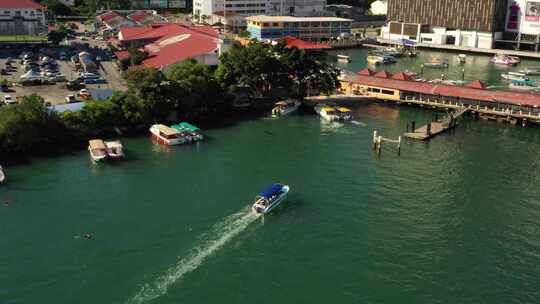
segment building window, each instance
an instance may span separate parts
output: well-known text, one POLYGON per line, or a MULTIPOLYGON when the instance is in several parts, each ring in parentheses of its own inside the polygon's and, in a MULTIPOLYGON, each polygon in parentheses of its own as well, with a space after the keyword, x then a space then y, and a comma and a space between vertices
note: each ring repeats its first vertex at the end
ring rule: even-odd
POLYGON ((268 27, 269 25, 269 23, 263 23, 264 28, 265 27, 268 27))
POLYGON ((280 25, 277 23, 273 23, 273 25, 274 27, 280 25))
POLYGON ((382 94, 393 95, 394 95, 394 91, 388 90, 384 90, 384 88, 381 92, 382 94))

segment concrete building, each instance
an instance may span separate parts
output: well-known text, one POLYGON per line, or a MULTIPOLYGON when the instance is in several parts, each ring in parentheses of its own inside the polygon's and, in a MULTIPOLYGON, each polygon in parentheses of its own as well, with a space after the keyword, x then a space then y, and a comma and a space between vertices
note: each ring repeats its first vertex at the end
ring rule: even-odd
POLYGON ((471 48, 478 48, 491 49, 497 39, 501 39, 505 28, 504 24, 507 8, 507 0, 479 0, 473 1, 465 0, 388 0, 387 25, 381 29, 381 39, 394 40, 403 38, 426 44, 449 45, 471 48))
POLYGON ((47 29, 46 21, 42 6, 35 2, 30 0, 0 0, 0 35, 37 35, 46 33, 47 29))
POLYGON ((252 16, 247 18, 247 29, 250 33, 250 37, 259 40, 274 40, 286 37, 294 37, 307 40, 317 40, 349 36, 351 32, 352 19, 348 19, 333 17, 303 17, 281 16, 252 16))
POLYGON ((222 11, 231 12, 242 16, 267 15, 280 15, 303 16, 319 16, 324 15, 324 7, 327 0, 193 0, 193 14, 200 23, 205 21, 218 11, 222 11))

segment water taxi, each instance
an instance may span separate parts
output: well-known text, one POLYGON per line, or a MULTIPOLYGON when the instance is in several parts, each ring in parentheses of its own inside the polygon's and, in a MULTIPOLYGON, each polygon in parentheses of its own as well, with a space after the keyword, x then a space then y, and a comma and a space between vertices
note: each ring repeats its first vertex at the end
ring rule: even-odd
POLYGON ((92 160, 96 162, 98 162, 104 160, 108 157, 107 150, 107 148, 103 140, 99 139, 94 139, 89 141, 89 144, 88 149, 92 160))
POLYGON ((334 107, 323 104, 318 104, 315 108, 316 113, 322 118, 328 121, 330 121, 339 120, 339 116, 335 108, 334 107))
POLYGON ((353 118, 352 111, 349 109, 345 107, 338 107, 337 109, 338 115, 340 120, 350 120, 353 118))
POLYGON ((501 74, 502 79, 511 80, 528 80, 528 77, 523 73, 514 72, 510 72, 501 74))
POLYGON ((189 123, 185 122, 180 122, 180 123, 176 125, 172 125, 171 128, 175 129, 181 133, 188 141, 199 141, 204 139, 204 137, 200 131, 200 128, 197 127, 189 123))
POLYGON ((123 150, 123 146, 120 141, 116 140, 118 141, 106 141, 104 142, 107 149, 106 150, 108 158, 113 160, 122 158, 125 156, 123 150))
POLYGON ((350 57, 346 55, 338 54, 337 57, 337 61, 343 63, 350 63, 351 61, 350 57))
POLYGON ((254 204, 252 205, 252 209, 255 213, 262 214, 266 214, 276 207, 285 200, 290 189, 288 185, 278 184, 280 183, 276 183, 271 186, 256 196, 254 204))
POLYGON ((529 79, 525 80, 511 80, 513 81, 509 84, 509 88, 513 90, 528 91, 536 90, 540 88, 539 87, 535 85, 535 83, 531 80, 527 80, 529 79))
POLYGON ((6 179, 5 174, 3 170, 3 168, 0 164, 0 183, 3 183, 5 180, 6 179))
POLYGON ((151 135, 160 143, 166 145, 177 145, 186 143, 187 139, 181 132, 173 128, 160 124, 155 124, 151 126, 150 131, 151 135))
POLYGON ((366 60, 368 64, 376 65, 383 64, 391 64, 397 62, 397 61, 393 56, 387 55, 369 55, 366 60))
POLYGON ((296 111, 299 107, 302 104, 298 101, 287 102, 285 101, 281 101, 276 103, 274 108, 272 110, 272 114, 278 116, 284 116, 296 111))
POLYGON ((457 58, 458 62, 462 64, 465 64, 466 62, 466 58, 468 57, 464 54, 459 54, 457 58))

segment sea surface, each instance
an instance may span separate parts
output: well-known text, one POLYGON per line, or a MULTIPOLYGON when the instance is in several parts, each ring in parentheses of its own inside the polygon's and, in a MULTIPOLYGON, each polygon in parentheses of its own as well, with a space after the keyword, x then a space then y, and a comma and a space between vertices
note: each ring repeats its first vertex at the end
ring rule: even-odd
POLYGON ((433 112, 418 108, 374 104, 354 106, 354 122, 326 124, 308 110, 283 118, 259 117, 230 122, 205 132, 207 140, 198 144, 168 148, 155 144, 148 136, 122 139, 128 157, 123 162, 92 164, 85 149, 54 157, 33 157, 24 162, 3 164, 9 181, 0 187, 0 304, 71 303, 87 304, 204 303, 268 304, 279 303, 426 303, 473 303, 478 304, 539 303, 540 291, 540 129, 464 119, 456 129, 427 142, 403 141, 399 157, 396 145, 385 143, 379 159, 372 150, 371 140, 374 129, 387 138, 396 139, 413 119, 419 124, 432 118, 433 112), (269 215, 260 218, 248 210, 256 194, 275 181, 290 184, 291 190, 288 200, 269 215))

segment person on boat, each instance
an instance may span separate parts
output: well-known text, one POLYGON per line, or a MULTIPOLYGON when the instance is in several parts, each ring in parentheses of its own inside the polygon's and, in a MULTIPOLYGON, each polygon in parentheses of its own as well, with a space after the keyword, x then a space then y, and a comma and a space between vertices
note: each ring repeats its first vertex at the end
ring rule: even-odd
POLYGON ((84 238, 88 240, 91 239, 92 239, 92 235, 90 234, 86 234, 85 233, 84 238))

